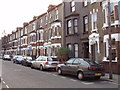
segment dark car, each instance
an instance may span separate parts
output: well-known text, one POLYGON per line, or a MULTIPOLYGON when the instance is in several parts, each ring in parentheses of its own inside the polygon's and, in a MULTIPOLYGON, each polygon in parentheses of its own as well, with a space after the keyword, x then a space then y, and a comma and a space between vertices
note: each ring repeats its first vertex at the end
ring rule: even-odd
POLYGON ((20 64, 21 64, 24 57, 25 56, 14 56, 13 59, 13 63, 20 64))
POLYGON ((66 62, 64 64, 60 64, 57 66, 57 70, 58 74, 70 74, 75 75, 79 78, 78 79, 82 80, 86 78, 84 77, 93 77, 97 79, 100 79, 100 77, 105 75, 104 70, 104 69, 103 65, 99 64, 96 62, 92 60, 79 58, 73 58, 71 59, 70 59, 66 62))
POLYGON ((30 62, 33 61, 32 57, 28 56, 25 56, 23 60, 22 61, 22 65, 27 66, 31 66, 32 63, 30 62))

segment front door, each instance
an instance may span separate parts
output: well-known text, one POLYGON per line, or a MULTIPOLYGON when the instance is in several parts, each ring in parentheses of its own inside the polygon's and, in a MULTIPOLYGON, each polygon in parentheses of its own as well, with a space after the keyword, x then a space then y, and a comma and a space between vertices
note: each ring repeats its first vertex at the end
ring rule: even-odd
POLYGON ((86 42, 84 43, 83 44, 83 51, 84 53, 83 57, 85 58, 89 58, 89 44, 90 43, 86 42))
POLYGON ((91 47, 91 51, 92 59, 95 60, 96 60, 97 55, 96 52, 96 44, 93 44, 91 47))

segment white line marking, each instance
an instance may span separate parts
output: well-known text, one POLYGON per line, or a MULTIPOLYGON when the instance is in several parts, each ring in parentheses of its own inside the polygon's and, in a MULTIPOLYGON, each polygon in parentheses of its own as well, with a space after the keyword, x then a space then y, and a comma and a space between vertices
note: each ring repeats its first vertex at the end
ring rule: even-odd
POLYGON ((72 79, 69 80, 76 82, 78 80, 72 79))
POLYGON ((110 83, 118 85, 117 83, 111 82, 107 82, 110 83))
POLYGON ((5 84, 5 81, 2 82, 5 84))
POLYGON ((89 82, 81 82, 81 83, 90 85, 88 84, 95 84, 91 82, 87 83, 89 82))
POLYGON ((61 78, 66 79, 64 78, 67 78, 62 76, 61 78))
POLYGON ((10 88, 8 87, 10 86, 6 85, 7 88, 10 88))
POLYGON ((51 75, 56 76, 57 76, 59 75, 53 74, 51 75))
POLYGON ((48 73, 45 74, 52 74, 50 73, 46 72, 48 73))

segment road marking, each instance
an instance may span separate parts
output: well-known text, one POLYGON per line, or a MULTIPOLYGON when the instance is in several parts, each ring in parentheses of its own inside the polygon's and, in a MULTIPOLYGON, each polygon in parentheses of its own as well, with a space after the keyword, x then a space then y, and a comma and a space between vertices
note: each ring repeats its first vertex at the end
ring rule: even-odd
POLYGON ((4 83, 6 87, 9 88, 9 87, 5 82, 5 80, 4 82, 2 77, 1 80, 3 83, 3 85, 4 83))
POLYGON ((5 81, 2 82, 5 84, 5 81))
POLYGON ((61 78, 66 79, 66 77, 61 76, 61 78))
POLYGON ((95 84, 91 82, 81 82, 81 83, 89 85, 91 84, 95 84))
POLYGON ((57 76, 59 75, 53 74, 51 75, 56 76, 57 76))
POLYGON ((107 82, 110 83, 114 84, 119 85, 118 83, 111 82, 107 82))
POLYGON ((52 74, 47 72, 46 72, 46 74, 52 74))
POLYGON ((10 86, 6 85, 7 88, 10 88, 8 87, 10 86))
POLYGON ((72 79, 69 80, 76 82, 78 80, 72 79))

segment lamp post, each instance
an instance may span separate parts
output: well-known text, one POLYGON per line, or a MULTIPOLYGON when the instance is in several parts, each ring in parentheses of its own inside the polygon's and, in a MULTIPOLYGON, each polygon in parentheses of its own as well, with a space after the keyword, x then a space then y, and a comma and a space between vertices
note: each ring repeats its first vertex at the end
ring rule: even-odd
POLYGON ((111 22, 110 9, 110 0, 108 0, 108 26, 109 40, 109 79, 112 79, 113 78, 112 73, 112 50, 111 47, 112 49, 111 45, 112 47, 111 38, 111 22))

